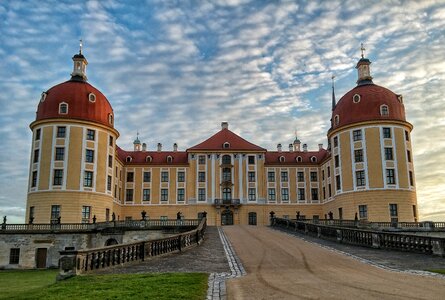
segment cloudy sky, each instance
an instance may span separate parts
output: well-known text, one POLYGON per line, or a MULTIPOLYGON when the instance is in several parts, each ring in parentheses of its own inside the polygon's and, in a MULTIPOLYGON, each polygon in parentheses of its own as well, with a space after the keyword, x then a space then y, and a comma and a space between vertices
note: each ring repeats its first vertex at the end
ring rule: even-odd
POLYGON ((249 140, 268 149, 275 149, 277 143, 287 144, 292 142, 296 128, 301 140, 315 150, 318 143, 327 144, 326 135, 330 122, 331 75, 335 74, 337 99, 355 86, 356 74, 355 65, 360 56, 360 42, 365 43, 366 55, 372 62, 372 73, 375 82, 403 95, 408 119, 415 126, 412 135, 420 214, 423 220, 445 220, 445 1, 270 1, 248 0, 188 1, 31 1, 8 0, 0 2, 0 59, 3 78, 0 82, 0 216, 8 215, 10 221, 23 222, 24 218, 30 151, 31 132, 28 126, 33 121, 41 92, 70 78, 72 67, 71 57, 78 51, 78 39, 84 39, 84 53, 89 62, 88 71, 89 82, 106 94, 115 111, 115 124, 121 135, 117 143, 125 149, 132 149, 132 141, 139 130, 141 139, 153 150, 159 141, 169 150, 176 141, 181 151, 192 146, 219 130, 221 121, 228 121, 232 130, 249 140))

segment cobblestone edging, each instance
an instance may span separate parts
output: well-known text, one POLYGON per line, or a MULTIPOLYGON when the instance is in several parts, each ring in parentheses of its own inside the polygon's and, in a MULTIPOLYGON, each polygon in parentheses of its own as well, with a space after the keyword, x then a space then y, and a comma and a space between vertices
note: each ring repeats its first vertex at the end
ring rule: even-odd
POLYGON ((231 272, 216 273, 212 273, 209 275, 208 284, 207 300, 223 300, 227 299, 226 288, 225 281, 230 278, 234 278, 239 277, 246 275, 246 271, 244 269, 240 260, 237 256, 233 248, 221 227, 218 227, 218 231, 227 259, 231 272))
POLYGON ((291 232, 277 228, 270 227, 271 229, 279 231, 283 233, 300 239, 310 244, 318 246, 332 252, 344 255, 351 258, 366 264, 368 264, 381 269, 392 272, 411 274, 421 276, 425 276, 434 277, 438 278, 445 279, 445 275, 440 274, 426 271, 418 270, 402 270, 390 267, 380 264, 368 259, 360 257, 350 253, 325 245, 306 239, 298 234, 298 236, 292 232, 291 232))

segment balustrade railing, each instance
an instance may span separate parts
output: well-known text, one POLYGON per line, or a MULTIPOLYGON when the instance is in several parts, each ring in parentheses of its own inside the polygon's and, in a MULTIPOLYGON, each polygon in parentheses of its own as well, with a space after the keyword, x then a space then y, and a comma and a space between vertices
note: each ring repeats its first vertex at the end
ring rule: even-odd
POLYGON ((198 224, 196 229, 165 238, 153 240, 149 240, 118 245, 107 246, 100 248, 72 251, 60 251, 61 257, 59 262, 60 268, 60 278, 81 274, 95 270, 102 269, 117 265, 121 265, 132 262, 139 261, 143 261, 148 258, 186 249, 198 244, 203 240, 206 228, 206 218, 202 218, 198 224))
POLYGON ((333 219, 300 219, 297 221, 303 221, 309 223, 324 225, 332 226, 347 227, 354 228, 366 226, 374 228, 389 228, 393 227, 400 228, 410 228, 433 229, 445 229, 445 222, 435 222, 431 221, 419 222, 370 222, 366 220, 355 220, 333 219))
POLYGON ((445 238, 426 236, 422 236, 403 233, 399 233, 351 228, 332 225, 328 225, 300 220, 294 220, 278 218, 271 218, 271 226, 283 228, 290 230, 303 232, 308 235, 314 236, 325 239, 336 240, 337 242, 375 248, 414 252, 428 254, 432 254, 440 256, 445 256, 445 238))

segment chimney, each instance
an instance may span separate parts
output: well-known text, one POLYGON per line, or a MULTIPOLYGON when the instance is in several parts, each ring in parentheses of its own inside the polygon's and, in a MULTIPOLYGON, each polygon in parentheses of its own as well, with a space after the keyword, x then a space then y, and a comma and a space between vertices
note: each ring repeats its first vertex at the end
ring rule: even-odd
POLYGON ((144 143, 142 145, 142 151, 146 151, 147 147, 147 145, 148 144, 144 143))
POLYGON ((307 144, 303 144, 303 151, 306 152, 307 152, 307 144))
POLYGON ((222 122, 221 125, 221 129, 228 129, 229 124, 227 123, 229 122, 222 122))
POLYGON ((173 146, 173 150, 175 153, 178 149, 178 147, 177 143, 174 143, 173 146))
POLYGON ((319 145, 318 143, 319 150, 322 150, 323 149, 323 145, 321 142, 319 145))
POLYGON ((293 152, 293 144, 289 144, 289 152, 293 152))
POLYGON ((162 151, 162 145, 163 144, 159 143, 157 145, 157 151, 160 151, 158 152, 162 151))
POLYGON ((279 144, 277 144, 277 151, 280 152, 282 151, 282 146, 279 142, 279 144))

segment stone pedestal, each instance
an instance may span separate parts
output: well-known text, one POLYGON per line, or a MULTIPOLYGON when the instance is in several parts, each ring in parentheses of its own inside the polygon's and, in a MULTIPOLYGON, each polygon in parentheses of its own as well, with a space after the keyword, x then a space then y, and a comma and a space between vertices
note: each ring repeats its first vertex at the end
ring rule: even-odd
POLYGON ((342 230, 338 229, 336 230, 337 234, 337 242, 341 243, 342 241, 342 230))
POLYGON ((439 240, 432 240, 432 247, 433 255, 444 257, 445 257, 445 240, 439 239, 441 240, 437 239, 439 240))
POLYGON ((380 239, 378 234, 376 233, 372 233, 372 247, 375 248, 380 248, 380 239))
POLYGON ((77 275, 76 271, 77 271, 76 265, 77 251, 61 251, 61 256, 59 260, 59 273, 57 276, 57 280, 63 280, 77 275))

